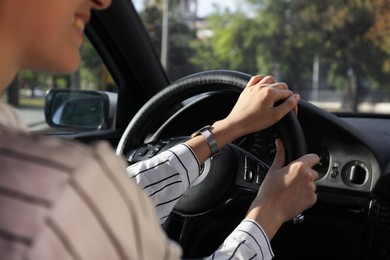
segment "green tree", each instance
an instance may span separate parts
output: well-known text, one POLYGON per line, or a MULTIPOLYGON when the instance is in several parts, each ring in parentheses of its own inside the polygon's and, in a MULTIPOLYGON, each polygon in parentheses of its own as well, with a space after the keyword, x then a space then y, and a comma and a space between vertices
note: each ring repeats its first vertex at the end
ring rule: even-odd
MULTIPOLYGON (((390 54, 390 3, 386 0, 371 0, 374 18, 374 22, 368 31, 365 36, 376 46, 384 52, 390 54)), ((385 59, 383 65, 383 70, 390 74, 390 58, 388 54, 385 59)))
MULTIPOLYGON (((105 69, 101 60, 95 49, 89 41, 85 41, 81 48, 81 52, 82 62, 81 66, 79 70, 79 75, 76 74, 76 77, 71 77, 75 80, 81 80, 85 86, 85 87, 89 88, 98 89, 104 89, 105 86, 102 85, 103 81, 103 70, 105 69)), ((76 84, 71 84, 73 85, 80 86, 80 83, 76 84)))
MULTIPOLYGON (((171 0, 170 6, 172 8, 169 11, 169 40, 168 47, 169 63, 166 70, 169 78, 174 80, 187 75, 194 70, 195 64, 191 63, 190 59, 193 55, 194 50, 185 44, 195 37, 195 30, 186 23, 173 7, 175 7, 171 0)), ((147 30, 158 56, 161 56, 162 26, 161 27, 162 15, 162 1, 158 0, 150 4, 146 5, 141 13, 141 17, 147 30)))
POLYGON ((254 44, 258 41, 258 36, 256 32, 256 25, 246 17, 244 13, 232 13, 228 10, 210 16, 207 21, 213 33, 212 37, 199 40, 195 40, 190 44, 195 51, 195 54, 191 60, 194 64, 200 67, 204 70, 229 68, 230 69, 243 71, 249 73, 258 73, 259 69, 254 58, 253 54, 257 52, 258 45, 254 44))
POLYGON ((174 80, 188 75, 195 70, 196 66, 189 61, 194 54, 194 50, 186 44, 196 37, 195 35, 195 31, 185 24, 179 20, 175 20, 171 19, 170 28, 169 49, 170 47, 169 56, 169 61, 168 74, 169 78, 174 80))
MULTIPOLYGON (((332 85, 339 90, 345 90, 352 110, 356 110, 358 102, 363 96, 365 88, 374 88, 387 85, 389 76, 383 65, 389 57, 389 53, 366 35, 382 16, 374 14, 375 9, 370 0, 326 0, 320 1, 298 0, 247 0, 242 4, 243 8, 234 13, 228 12, 217 12, 207 20, 214 35, 208 39, 194 42, 192 46, 197 49, 196 56, 191 60, 197 65, 207 69, 214 67, 224 67, 241 70, 250 73, 270 73, 279 76, 279 79, 286 81, 290 87, 298 91, 312 88, 313 57, 320 57, 322 85, 332 85)), ((379 2, 384 0, 374 0, 379 2)))

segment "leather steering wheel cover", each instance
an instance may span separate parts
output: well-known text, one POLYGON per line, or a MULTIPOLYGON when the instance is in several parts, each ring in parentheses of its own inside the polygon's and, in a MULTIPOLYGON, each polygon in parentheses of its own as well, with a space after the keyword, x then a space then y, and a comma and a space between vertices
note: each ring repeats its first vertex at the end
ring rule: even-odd
POLYGON ((175 82, 152 97, 135 115, 125 130, 118 144, 116 151, 117 155, 124 155, 129 148, 134 148, 143 144, 147 133, 146 129, 150 129, 154 122, 156 122, 163 112, 186 99, 198 94, 210 91, 225 90, 240 93, 245 87, 251 76, 247 74, 235 71, 218 70, 216 71, 206 71, 190 75, 175 82))
MULTIPOLYGON (((124 155, 129 148, 134 148, 143 144, 146 137, 146 133, 145 129, 150 129, 154 122, 160 117, 162 112, 188 98, 209 91, 223 90, 240 93, 245 87, 251 76, 248 74, 236 71, 224 70, 213 70, 196 73, 183 78, 175 82, 152 97, 138 112, 131 121, 125 130, 115 152, 119 155, 124 155)), ((285 142, 286 156, 286 164, 298 158, 306 153, 306 144, 302 129, 299 122, 293 112, 291 111, 281 120, 278 123, 281 130, 283 141, 285 142)))
MULTIPOLYGON (((212 91, 221 91, 221 90, 233 92, 239 95, 245 87, 251 76, 247 74, 235 71, 207 71, 188 76, 174 83, 154 96, 142 107, 129 124, 124 133, 118 145, 117 150, 117 155, 125 155, 128 149, 137 147, 143 145, 147 131, 158 119, 164 111, 178 104, 186 99, 196 95, 212 91)), ((207 177, 208 184, 204 186, 204 182, 191 188, 183 197, 177 205, 176 210, 185 214, 196 214, 210 209, 217 203, 219 199, 223 198, 230 185, 234 180, 234 169, 229 170, 222 166, 223 162, 217 159, 213 164, 211 175, 207 177), (217 195, 214 191, 215 200, 210 200, 206 198, 210 193, 211 186, 218 186, 220 182, 226 185, 217 195), (225 169, 226 177, 218 169, 225 169), (212 177, 217 172, 220 176, 212 177), (223 182, 223 177, 227 178, 223 182)), ((285 142, 286 156, 286 164, 296 159, 306 153, 306 144, 300 124, 295 114, 292 110, 281 120, 277 123, 281 131, 282 138, 285 142)))

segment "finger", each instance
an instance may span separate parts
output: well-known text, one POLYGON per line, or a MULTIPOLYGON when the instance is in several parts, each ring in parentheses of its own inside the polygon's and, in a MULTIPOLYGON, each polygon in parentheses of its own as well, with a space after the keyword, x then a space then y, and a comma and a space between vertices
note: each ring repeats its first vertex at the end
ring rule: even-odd
POLYGON ((292 110, 296 110, 295 114, 296 112, 297 114, 297 105, 301 97, 297 94, 292 94, 292 96, 290 91, 278 91, 275 103, 281 100, 285 100, 280 104, 274 107, 275 111, 279 116, 279 118, 281 118, 285 115, 292 110))
POLYGON ((307 168, 307 170, 305 172, 309 181, 311 182, 315 182, 319 177, 318 173, 316 172, 318 171, 316 171, 311 168, 307 168))
POLYGON ((265 76, 259 75, 254 75, 256 76, 252 76, 250 80, 248 82, 246 87, 254 86, 255 85, 261 81, 264 77, 265 76))
POLYGON ((276 80, 270 75, 266 75, 268 76, 264 76, 261 80, 260 83, 263 84, 271 84, 276 83, 276 80))
MULTIPOLYGON (((320 159, 318 155, 313 153, 311 154, 306 154, 296 160, 304 163, 309 166, 310 166, 310 168, 314 167, 315 165, 319 163, 320 159)), ((317 172, 313 170, 314 173, 313 174, 316 179, 318 178, 318 174, 317 172)))
POLYGON ((281 139, 280 140, 279 138, 275 140, 276 149, 277 149, 276 153, 275 158, 272 165, 271 165, 270 169, 279 169, 283 167, 285 162, 285 148, 283 143, 281 139))
POLYGON ((295 106, 293 109, 294 112, 297 117, 298 114, 298 106, 295 106))
POLYGON ((317 171, 313 170, 312 172, 313 180, 314 181, 318 180, 319 179, 319 175, 317 171))
POLYGON ((316 203, 317 199, 317 194, 315 193, 316 189, 316 186, 313 181, 313 187, 314 185, 313 189, 313 193, 307 198, 311 201, 309 202, 312 206, 313 205, 316 203))
MULTIPOLYGON (((298 115, 298 103, 300 99, 300 95, 296 94, 292 95, 295 96, 292 101, 293 101, 291 105, 293 106, 292 110, 294 111, 295 115, 298 115)), ((287 102, 291 102, 290 100, 287 102)))
MULTIPOLYGON (((294 95, 298 95, 299 94, 295 94, 291 91, 287 89, 281 89, 284 87, 281 85, 278 86, 281 88, 272 88, 272 90, 274 97, 274 102, 282 101, 287 102, 292 102, 290 101, 292 100, 288 101, 288 97, 289 98, 294 95)), ((291 104, 289 105, 294 105, 292 104, 291 104)), ((293 99, 292 101, 294 101, 293 99)))
POLYGON ((262 86, 267 87, 283 90, 288 90, 288 85, 284 82, 274 82, 276 83, 269 84, 265 83, 261 83, 262 86))
POLYGON ((311 182, 310 186, 311 184, 311 190, 314 192, 316 192, 317 188, 317 185, 313 182, 311 182))

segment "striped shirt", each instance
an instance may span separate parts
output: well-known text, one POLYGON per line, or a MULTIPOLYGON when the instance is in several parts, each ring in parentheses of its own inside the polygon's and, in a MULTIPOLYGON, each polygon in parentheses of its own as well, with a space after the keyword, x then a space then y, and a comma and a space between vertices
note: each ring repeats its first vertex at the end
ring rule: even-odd
MULTIPOLYGON (((127 169, 129 177, 135 181, 147 194, 154 204, 161 223, 165 221, 174 206, 181 196, 199 176, 200 165, 192 150, 186 144, 180 144, 148 160, 129 166, 127 169)), ((209 259, 270 259, 274 256, 269 241, 260 225, 253 220, 245 219, 238 226, 228 237, 221 246, 209 259)))
MULTIPOLYGON (((182 253, 179 245, 168 239, 160 225, 168 211, 173 208, 175 199, 170 203, 163 197, 170 198, 169 186, 181 183, 181 194, 197 177, 192 171, 198 167, 196 160, 187 147, 183 145, 156 157, 151 161, 141 163, 134 167, 142 170, 135 172, 131 171, 136 180, 149 179, 149 187, 142 186, 152 200, 132 181, 129 181, 125 173, 126 164, 124 160, 116 156, 109 143, 101 142, 93 146, 87 146, 71 141, 30 135, 22 131, 24 127, 13 110, 5 104, 0 105, 0 259, 111 259, 179 259, 182 253), (157 180, 142 174, 142 171, 160 171, 164 164, 180 177, 165 170, 164 176, 157 180), (164 181, 168 176, 175 184, 164 181)), ((215 255, 214 259, 270 259, 273 255, 266 237, 258 224, 245 219, 228 238, 215 255)))

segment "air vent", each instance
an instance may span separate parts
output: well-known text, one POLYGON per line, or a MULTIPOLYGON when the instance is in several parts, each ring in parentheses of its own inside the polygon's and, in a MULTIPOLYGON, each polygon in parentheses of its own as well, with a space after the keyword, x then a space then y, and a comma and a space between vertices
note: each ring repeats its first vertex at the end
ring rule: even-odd
POLYGON ((370 259, 381 260, 390 260, 390 204, 380 204, 378 214, 376 218, 374 229, 372 242, 371 255, 370 259))

